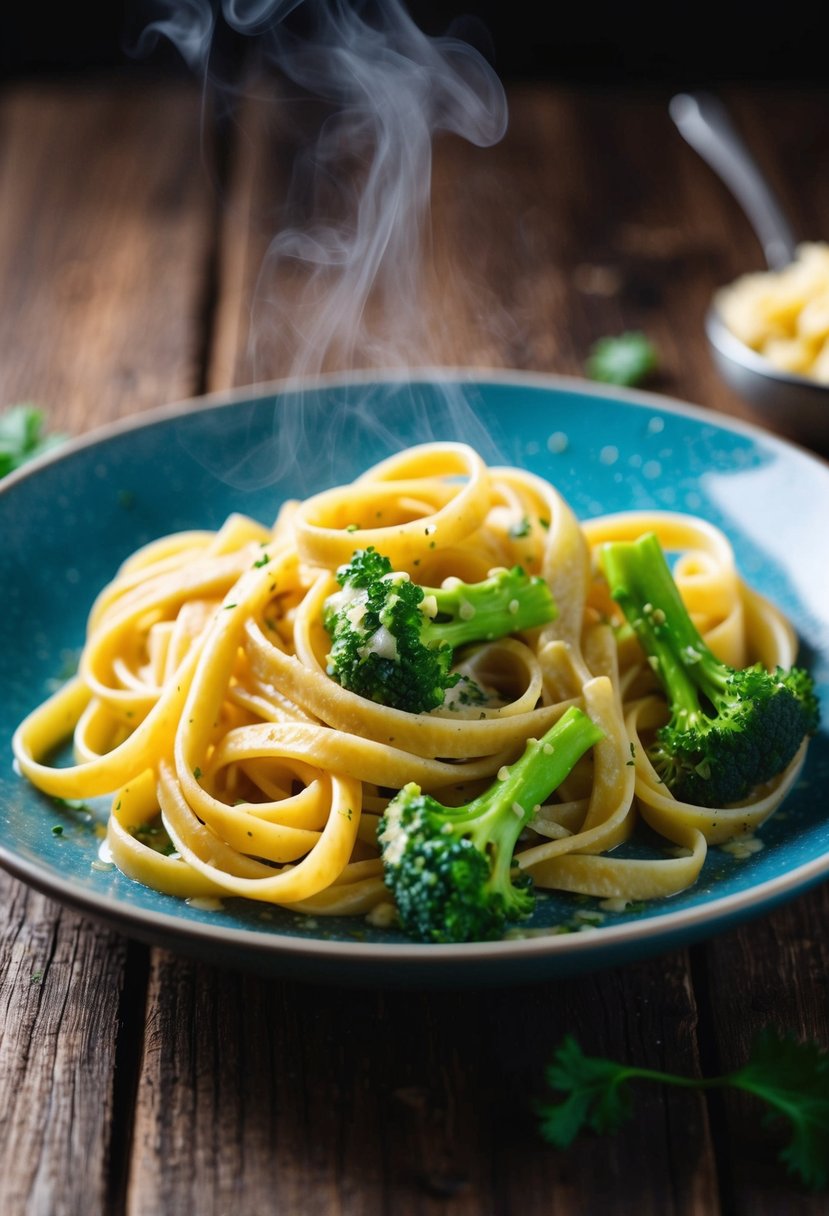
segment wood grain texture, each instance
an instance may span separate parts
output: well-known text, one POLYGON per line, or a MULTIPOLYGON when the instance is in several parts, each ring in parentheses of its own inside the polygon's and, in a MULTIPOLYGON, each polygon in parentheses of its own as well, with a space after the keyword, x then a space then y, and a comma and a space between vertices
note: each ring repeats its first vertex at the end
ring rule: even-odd
MULTIPOLYGON (((4 168, 0 181, 0 401, 33 400, 47 409, 51 428, 79 432, 119 416, 197 391, 202 343, 202 295, 209 262, 212 204, 198 168, 198 90, 165 84, 149 87, 97 82, 86 84, 16 85, 0 100, 0 139, 4 168)), ((147 951, 2 877, 0 905, 0 1209, 4 1216, 109 1216, 119 1208, 131 1116, 131 1091, 141 1052, 133 1021, 137 1005, 141 1036, 147 951)))
POLYGON ((0 278, 4 286, 0 312, 0 402, 34 401, 47 409, 55 427, 77 432, 112 419, 188 396, 198 389, 203 340, 202 324, 214 199, 200 164, 199 95, 196 87, 130 81, 119 83, 21 84, 6 92, 0 104, 0 278))
POLYGON ((696 1069, 695 1012, 683 955, 599 977, 510 990, 441 993, 338 990, 236 976, 161 954, 152 969, 145 1057, 138 1097, 128 1216, 180 1210, 252 1216, 265 1210, 355 1216, 553 1211, 564 1216, 590 1211, 708 1216, 719 1211, 705 1107, 699 1098, 652 1089, 639 1094, 636 1122, 617 1137, 579 1143, 568 1155, 557 1153, 538 1136, 533 1103, 544 1096, 543 1069, 555 1045, 568 1030, 579 1034, 587 1048, 664 1067, 696 1069))
POLYGON ((277 229, 280 201, 283 197, 290 172, 292 144, 279 122, 280 112, 272 91, 264 83, 254 96, 239 99, 227 131, 227 171, 220 217, 220 237, 217 254, 217 280, 206 372, 206 387, 211 391, 283 377, 289 369, 259 358, 255 341, 259 316, 257 290, 268 247, 277 229))
POLYGON ((23 888, 4 874, 0 878, 0 1182, 0 1208, 6 1216, 73 1216, 80 1212, 105 1215, 111 1195, 110 1156, 115 1120, 115 1064, 126 955, 123 939, 23 888))
MULTIPOLYGON (((766 1025, 798 1039, 827 1043, 829 1023, 829 888, 825 885, 759 921, 714 940, 705 950, 698 988, 706 993, 703 999, 711 1020, 711 1051, 705 1065, 713 1072, 728 1072, 744 1064, 756 1036, 766 1025)), ((776 1156, 788 1137, 788 1129, 782 1120, 770 1126, 763 1126, 763 1108, 744 1094, 730 1094, 715 1103, 715 1126, 721 1138, 724 1192, 730 1197, 730 1210, 749 1216, 770 1216, 783 1211, 792 1216, 818 1216, 827 1210, 826 1194, 812 1194, 785 1173, 776 1156)))

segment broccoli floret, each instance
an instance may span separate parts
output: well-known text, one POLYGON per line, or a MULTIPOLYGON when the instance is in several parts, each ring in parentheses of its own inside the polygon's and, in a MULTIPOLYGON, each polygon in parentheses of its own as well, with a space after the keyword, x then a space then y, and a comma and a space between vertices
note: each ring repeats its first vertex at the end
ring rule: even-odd
POLYGON ((685 607, 657 537, 650 532, 633 542, 611 542, 602 546, 599 557, 613 597, 633 629, 667 695, 670 718, 656 733, 648 754, 659 777, 678 799, 700 806, 728 805, 746 799, 755 787, 781 773, 792 760, 804 738, 816 731, 820 713, 811 678, 803 668, 767 670, 760 663, 738 670, 720 661, 702 640, 685 607))
POLYGON ((442 705, 445 692, 462 678, 451 670, 456 649, 466 644, 487 641, 546 623, 557 615, 550 589, 542 578, 529 576, 519 567, 495 571, 488 579, 471 585, 452 578, 438 589, 416 585, 405 572, 395 572, 389 559, 371 547, 355 552, 350 562, 339 569, 336 578, 342 589, 327 598, 323 611, 323 623, 333 642, 327 661, 327 673, 349 690, 381 704, 419 714, 442 705))
POLYGON ((499 939, 508 921, 529 917, 535 905, 531 876, 514 872, 513 855, 517 840, 537 809, 563 781, 580 757, 604 735, 583 711, 572 706, 540 740, 530 739, 522 756, 512 766, 503 768, 492 786, 463 807, 446 807, 410 782, 389 803, 377 829, 386 883, 394 898, 403 930, 415 940, 438 943, 499 939))

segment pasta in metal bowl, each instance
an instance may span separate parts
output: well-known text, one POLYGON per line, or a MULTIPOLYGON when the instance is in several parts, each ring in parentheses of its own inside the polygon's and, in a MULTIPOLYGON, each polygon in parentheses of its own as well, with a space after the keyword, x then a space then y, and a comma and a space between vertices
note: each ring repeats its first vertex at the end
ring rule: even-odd
POLYGON ((825 384, 829 384, 829 243, 807 242, 797 247, 795 260, 781 270, 757 272, 743 275, 717 293, 715 303, 722 320, 734 336, 767 359, 774 368, 825 384))

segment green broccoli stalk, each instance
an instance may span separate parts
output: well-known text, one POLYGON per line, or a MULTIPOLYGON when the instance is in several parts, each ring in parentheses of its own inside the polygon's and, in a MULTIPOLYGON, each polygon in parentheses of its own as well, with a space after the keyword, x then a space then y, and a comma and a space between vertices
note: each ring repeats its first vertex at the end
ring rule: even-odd
POLYGON ((805 738, 818 728, 819 711, 811 677, 801 668, 768 672, 760 663, 738 670, 720 661, 705 644, 687 612, 657 537, 650 533, 632 542, 610 542, 601 547, 599 556, 613 599, 618 603, 666 692, 671 719, 657 731, 648 753, 658 776, 678 799, 697 805, 713 807, 743 801, 757 786, 784 771, 805 738))
POLYGON ((513 855, 518 838, 539 807, 564 780, 581 756, 604 735, 586 714, 573 705, 540 740, 530 739, 522 756, 511 767, 504 767, 491 787, 463 807, 446 807, 410 782, 389 803, 377 829, 386 884, 394 898, 403 930, 411 937, 422 942, 447 943, 501 938, 508 921, 529 917, 535 905, 531 876, 515 874, 513 855))
MULTIPOLYGON (((355 552, 350 562, 339 569, 336 578, 342 589, 328 597, 323 607, 323 623, 333 642, 327 660, 327 673, 349 690, 378 703, 417 714, 442 705, 446 691, 463 678, 452 670, 455 649, 467 644, 487 641, 546 623, 555 617, 556 609, 549 587, 541 577, 529 577, 520 567, 498 570, 480 583, 466 584, 454 578, 441 588, 423 587, 413 582, 406 573, 393 571, 389 559, 371 547, 355 552)), ((467 697, 482 699, 479 689, 470 681, 467 697)))

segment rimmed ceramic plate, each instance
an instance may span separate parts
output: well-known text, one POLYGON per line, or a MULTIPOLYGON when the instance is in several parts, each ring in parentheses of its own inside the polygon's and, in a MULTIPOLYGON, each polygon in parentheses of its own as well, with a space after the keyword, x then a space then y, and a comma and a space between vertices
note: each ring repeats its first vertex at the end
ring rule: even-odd
MULTIPOLYGON (((438 438, 471 441, 489 461, 522 465, 554 482, 581 518, 629 508, 662 508, 702 515, 728 533, 744 576, 788 612, 802 639, 801 661, 813 671, 823 705, 829 704, 829 565, 825 532, 829 518, 829 466, 771 435, 658 396, 594 386, 581 381, 513 373, 457 372, 326 379, 301 387, 286 384, 191 401, 109 427, 8 478, 0 486, 0 582, 5 600, 0 622, 0 722, 7 741, 17 723, 75 663, 92 597, 130 552, 153 537, 188 527, 217 527, 234 509, 271 522, 281 501, 349 480, 373 462, 408 444, 438 438)), ((367 984, 476 984, 526 981, 612 965, 689 943, 765 911, 829 876, 829 737, 826 725, 813 742, 800 781, 782 808, 758 834, 756 851, 741 855, 714 847, 696 887, 667 901, 612 913, 593 901, 571 896, 543 896, 526 933, 502 942, 438 947, 415 944, 359 919, 311 919, 255 903, 227 900, 218 907, 194 906, 145 889, 98 858, 105 807, 67 806, 37 793, 15 773, 8 744, 0 757, 0 863, 24 881, 145 941, 283 975, 367 984)))

